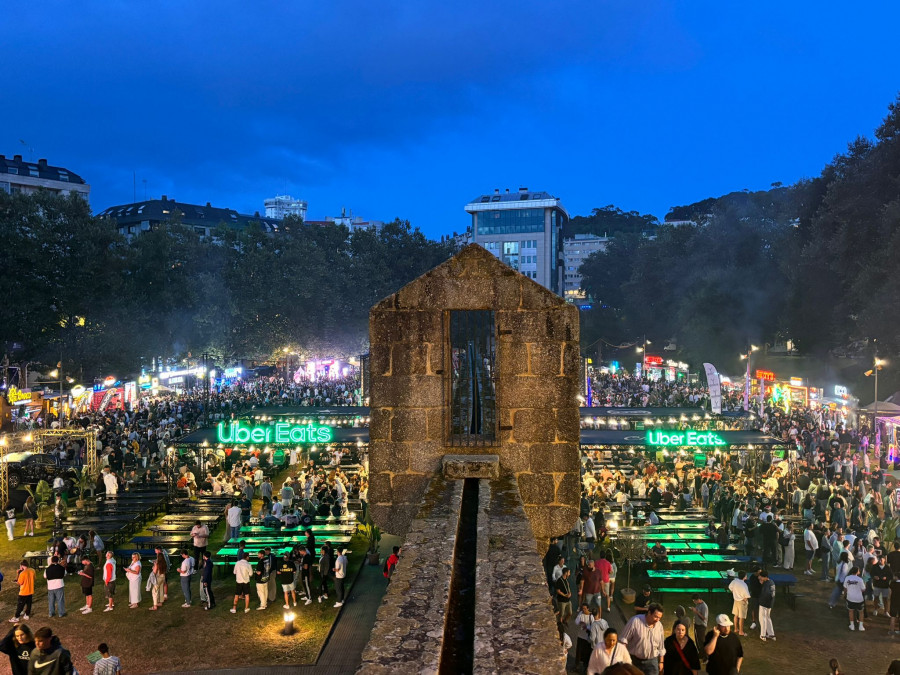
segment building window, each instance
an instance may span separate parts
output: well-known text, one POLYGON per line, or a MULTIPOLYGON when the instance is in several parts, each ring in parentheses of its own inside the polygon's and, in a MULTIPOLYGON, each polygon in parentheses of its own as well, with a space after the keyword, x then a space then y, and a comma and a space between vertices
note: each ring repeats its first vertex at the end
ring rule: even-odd
POLYGON ((0 182, 0 191, 5 192, 8 194, 10 193, 10 183, 8 182, 0 182))
POLYGON ((476 236, 482 236, 502 234, 514 234, 544 231, 544 209, 509 209, 504 210, 481 212, 476 213, 475 223, 476 231, 476 236))
POLYGON ((497 409, 495 379, 496 347, 496 332, 494 312, 489 310, 461 310, 449 312, 451 370, 450 391, 450 446, 478 446, 494 444, 497 438, 497 409))
POLYGON ((18 168, 14 167, 8 167, 7 170, 9 174, 13 174, 17 175, 18 173, 18 168))

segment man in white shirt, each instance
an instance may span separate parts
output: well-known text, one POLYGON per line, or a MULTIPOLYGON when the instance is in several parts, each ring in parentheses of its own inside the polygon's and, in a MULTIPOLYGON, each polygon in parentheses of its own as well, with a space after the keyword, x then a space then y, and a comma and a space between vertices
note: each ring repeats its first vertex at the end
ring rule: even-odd
POLYGON ((661 619, 663 615, 663 608, 657 603, 651 603, 646 614, 633 616, 625 626, 619 638, 620 642, 625 643, 634 665, 647 675, 657 674, 662 670, 665 651, 664 644, 665 637, 661 619))
POLYGON ((344 549, 337 558, 335 562, 334 572, 335 576, 335 588, 337 601, 333 607, 340 607, 344 604, 345 598, 345 588, 344 586, 348 561, 347 556, 349 549, 344 549))
POLYGON ((244 613, 250 612, 249 604, 250 600, 249 587, 249 583, 253 574, 253 570, 248 560, 249 554, 244 552, 240 560, 237 561, 234 567, 233 573, 236 579, 236 589, 231 613, 236 613, 239 600, 242 596, 245 601, 245 606, 244 613))
POLYGON ((226 518, 227 530, 225 542, 229 541, 233 538, 239 537, 239 535, 241 524, 241 509, 239 505, 235 503, 233 503, 226 511, 226 518))
POLYGON ((727 589, 732 592, 733 598, 733 611, 735 627, 738 635, 745 635, 743 628, 744 619, 746 618, 750 595, 749 589, 746 582, 746 572, 740 571, 737 577, 732 580, 727 589))
POLYGON ((583 523, 583 535, 586 542, 593 542, 597 539, 596 527, 593 519, 588 516, 584 516, 582 519, 583 523))

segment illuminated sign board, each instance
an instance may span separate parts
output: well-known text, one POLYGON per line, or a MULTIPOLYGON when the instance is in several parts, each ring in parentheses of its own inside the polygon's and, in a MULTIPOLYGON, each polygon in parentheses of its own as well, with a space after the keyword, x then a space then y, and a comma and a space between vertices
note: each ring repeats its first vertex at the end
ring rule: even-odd
POLYGON ((660 356, 647 355, 644 360, 647 365, 652 365, 661 366, 663 363, 663 358, 660 356))
POLYGON ((790 385, 793 387, 802 387, 803 385, 803 379, 801 378, 795 377, 791 377, 790 380, 790 385))
POLYGON ((229 423, 219 422, 217 429, 217 442, 222 443, 253 444, 287 444, 310 443, 326 443, 331 441, 333 437, 332 427, 313 424, 300 425, 283 422, 272 425, 258 426, 253 426, 240 422, 233 422, 229 423))
POLYGON ((760 380, 769 381, 775 381, 775 376, 774 372, 765 370, 756 370, 756 379, 760 380))
POLYGON ((31 401, 32 397, 30 390, 21 390, 11 385, 7 393, 7 400, 10 405, 20 405, 25 403, 31 401))
POLYGON ((685 431, 676 431, 654 430, 647 432, 645 437, 647 445, 668 447, 713 446, 722 447, 728 445, 716 432, 691 430, 685 431))
POLYGON ((848 388, 844 386, 836 385, 834 388, 834 393, 836 397, 846 397, 849 395, 848 388))

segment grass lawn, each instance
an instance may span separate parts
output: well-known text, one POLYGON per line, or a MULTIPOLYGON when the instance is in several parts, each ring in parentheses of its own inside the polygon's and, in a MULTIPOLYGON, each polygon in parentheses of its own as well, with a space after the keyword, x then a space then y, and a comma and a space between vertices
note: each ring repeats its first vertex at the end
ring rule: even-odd
MULTIPOLYGON (((284 626, 282 602, 271 603, 266 611, 256 611, 258 599, 251 583, 251 613, 243 614, 243 600, 236 615, 230 613, 234 590, 234 576, 214 580, 213 590, 217 600, 217 607, 208 613, 199 605, 199 576, 195 576, 192 586, 193 607, 183 609, 179 579, 169 574, 169 598, 160 610, 151 613, 150 593, 142 592, 141 607, 129 610, 127 599, 127 583, 122 572, 117 583, 116 608, 113 612, 102 612, 105 600, 99 569, 94 592, 94 612, 82 616, 78 610, 84 604, 78 578, 66 578, 66 617, 48 619, 46 584, 38 569, 33 613, 28 623, 34 629, 48 625, 59 636, 64 647, 70 650, 76 667, 83 673, 93 671, 85 657, 102 642, 109 644, 112 653, 120 657, 125 671, 133 674, 175 670, 195 670, 256 665, 297 665, 314 663, 338 613, 332 602, 305 606, 301 603, 296 609, 295 634, 286 638, 278 633, 284 626)), ((39 549, 50 536, 50 526, 31 537, 0 541, 0 570, 5 576, 0 599, 0 616, 4 621, 13 616, 18 588, 14 582, 19 560, 26 551, 39 549)), ((348 579, 354 579, 364 560, 366 545, 364 538, 356 534, 350 544, 348 579)), ((210 550, 215 551, 221 546, 225 531, 224 523, 211 535, 210 550)), ((0 672, 6 672, 6 655, 0 655, 0 672)), ((6 623, 1 638, 13 624, 6 623)), ((145 562, 144 583, 149 572, 145 562)), ((16 530, 21 533, 22 520, 16 530)))

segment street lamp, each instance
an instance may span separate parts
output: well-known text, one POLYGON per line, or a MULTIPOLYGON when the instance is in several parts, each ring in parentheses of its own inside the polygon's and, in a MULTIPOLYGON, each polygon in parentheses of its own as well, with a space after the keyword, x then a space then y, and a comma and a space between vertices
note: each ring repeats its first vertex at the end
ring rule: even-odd
POLYGON ((873 368, 865 372, 865 377, 874 376, 874 400, 873 423, 874 437, 877 451, 880 447, 877 418, 878 400, 878 372, 886 365, 886 361, 877 357, 876 355, 873 360, 873 368))
POLYGON ((759 347, 750 344, 746 353, 740 354, 740 359, 742 360, 746 359, 747 363, 745 379, 745 386, 743 407, 745 411, 749 410, 750 378, 750 363, 753 352, 758 351, 759 347))

